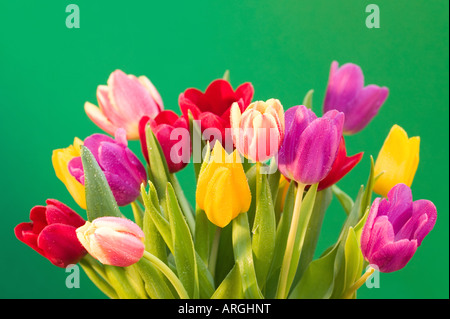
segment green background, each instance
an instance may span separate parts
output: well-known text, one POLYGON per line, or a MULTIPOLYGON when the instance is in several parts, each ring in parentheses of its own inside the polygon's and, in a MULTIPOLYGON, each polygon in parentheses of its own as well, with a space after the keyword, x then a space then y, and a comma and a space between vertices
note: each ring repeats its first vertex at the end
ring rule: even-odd
MULTIPOLYGON (((83 107, 85 101, 96 103, 96 86, 105 83, 112 70, 121 69, 128 73, 148 76, 158 89, 167 109, 178 111, 178 95, 189 87, 204 89, 229 68, 233 87, 250 80, 255 88, 254 100, 280 99, 285 109, 301 103, 306 91, 314 88, 313 109, 320 115, 330 65, 333 60, 356 63, 362 67, 367 82, 390 87, 390 96, 375 119, 361 133, 347 138, 348 154, 365 151, 363 161, 338 184, 353 197, 367 178, 371 155, 376 156, 391 126, 396 123, 405 128, 409 135, 421 137, 421 161, 412 187, 414 199, 424 198, 434 202, 438 211, 437 224, 407 266, 398 272, 380 275, 380 288, 369 289, 364 286, 358 291, 361 298, 449 298, 449 239, 448 158, 449 154, 448 41, 448 0, 422 1, 387 0, 305 1, 90 1, 84 0, 36 2, 7 0, 0 3, 0 79, 1 193, 2 219, 1 223, 0 298, 105 298, 83 273, 78 290, 65 287, 66 271, 54 266, 14 237, 13 229, 16 224, 29 220, 29 210, 35 205, 42 205, 47 198, 55 198, 67 204, 85 216, 56 177, 51 162, 51 150, 68 146, 76 135, 82 139, 100 130, 86 116, 83 107), (375 2, 380 8, 380 29, 367 29, 365 6, 375 2), (77 3, 80 9, 80 29, 66 29, 66 5, 77 3)), ((335 241, 345 215, 335 198, 326 216, 318 248, 319 253, 335 241)), ((189 198, 194 199, 193 168, 191 164, 178 176, 189 198)), ((138 142, 130 142, 132 149, 142 158, 138 142)))

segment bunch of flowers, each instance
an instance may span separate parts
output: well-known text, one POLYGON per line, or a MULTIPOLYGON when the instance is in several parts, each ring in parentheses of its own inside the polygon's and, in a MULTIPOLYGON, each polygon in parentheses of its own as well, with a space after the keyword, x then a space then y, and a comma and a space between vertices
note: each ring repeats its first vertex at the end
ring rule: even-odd
POLYGON ((53 151, 52 160, 56 175, 63 183, 81 209, 86 211, 87 221, 66 205, 54 199, 48 199, 45 206, 36 206, 31 209, 29 221, 15 227, 16 237, 60 268, 79 263, 93 283, 110 298, 356 298, 356 291, 374 271, 393 272, 405 267, 436 222, 436 208, 430 200, 413 200, 411 186, 419 161, 419 137, 408 138, 407 133, 398 125, 393 126, 374 163, 372 159, 367 179, 354 200, 335 184, 360 162, 363 152, 347 157, 345 136, 356 134, 370 123, 388 96, 388 88, 365 84, 360 66, 349 63, 340 67, 333 61, 331 69, 321 117, 312 111, 312 90, 307 93, 302 104, 285 109, 279 100, 253 101, 254 89, 251 83, 244 83, 234 90, 229 82, 228 73, 211 83, 204 92, 191 87, 179 95, 180 115, 164 108, 162 98, 146 76, 136 77, 117 70, 110 75, 107 84, 97 87, 98 107, 86 101, 85 110, 89 118, 108 134, 94 134, 82 140, 75 138, 73 145, 53 151), (335 243, 314 259, 322 222, 333 196, 338 199, 347 216, 335 243), (195 172, 195 204, 188 201, 176 176, 192 160, 195 172), (128 146, 131 140, 139 140, 145 162, 141 162, 128 146), (119 208, 131 205, 133 219, 126 218, 119 208), (373 192, 381 196, 372 200, 373 192))

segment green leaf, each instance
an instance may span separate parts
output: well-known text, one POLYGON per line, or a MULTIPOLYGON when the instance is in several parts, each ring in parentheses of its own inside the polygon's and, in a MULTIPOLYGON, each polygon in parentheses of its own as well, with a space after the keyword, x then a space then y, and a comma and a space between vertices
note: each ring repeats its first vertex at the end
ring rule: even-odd
POLYGON ((267 177, 270 187, 272 198, 273 203, 275 203, 277 199, 278 190, 280 179, 281 174, 279 170, 277 168, 277 161, 273 158, 270 163, 270 167, 269 170, 273 173, 267 174, 267 177))
MULTIPOLYGON (((162 216, 159 207, 158 196, 155 188, 153 184, 149 181, 149 192, 147 193, 143 185, 141 185, 141 193, 143 198, 145 210, 144 217, 144 224, 150 223, 149 218, 150 217, 153 223, 156 228, 171 252, 173 252, 173 243, 171 231, 169 222, 162 216)), ((150 235, 151 237, 154 235, 150 235)))
POLYGON ((230 82, 230 74, 229 70, 226 70, 222 78, 222 79, 227 81, 230 82))
POLYGON ((170 227, 172 235, 173 247, 173 253, 176 265, 177 273, 180 280, 191 298, 198 298, 199 291, 197 263, 196 260, 196 254, 192 237, 187 223, 179 205, 174 191, 172 186, 169 182, 166 189, 167 209, 169 217, 170 227))
POLYGON ((143 257, 136 265, 139 272, 145 284, 145 289, 150 298, 155 299, 174 299, 175 297, 171 290, 169 285, 167 284, 167 280, 163 274, 150 262, 143 257))
POLYGON ((336 185, 333 185, 330 187, 333 193, 336 197, 340 203, 344 210, 347 215, 349 214, 354 204, 354 203, 350 196, 343 191, 336 185))
POLYGON ((169 171, 167 165, 167 163, 160 145, 154 134, 151 129, 150 125, 147 125, 145 129, 148 154, 149 162, 149 174, 157 192, 158 196, 162 203, 165 209, 165 198, 166 194, 165 192, 167 184, 169 180, 169 171))
POLYGON ((309 189, 304 197, 300 210, 300 214, 298 223, 298 227, 293 247, 294 247, 290 261, 287 283, 285 294, 287 296, 297 270, 300 258, 305 241, 306 233, 313 210, 317 191, 318 184, 313 184, 309 189))
POLYGON ((229 272, 235 264, 232 240, 232 222, 226 226, 227 227, 222 228, 220 235, 219 250, 218 248, 219 253, 217 259, 215 270, 215 275, 214 277, 216 285, 219 285, 222 281, 228 274, 229 272))
POLYGON ((88 148, 84 146, 81 146, 81 157, 84 171, 87 212, 87 217, 90 222, 97 218, 105 216, 124 217, 120 211, 104 174, 94 157, 88 148))
POLYGON ((204 262, 198 253, 196 253, 196 261, 198 269, 199 287, 199 298, 202 299, 209 299, 212 295, 214 292, 215 288, 214 284, 214 280, 208 268, 206 263, 204 263, 204 262))
POLYGON ((317 192, 313 209, 307 228, 305 236, 304 243, 301 253, 301 255, 296 275, 294 281, 294 285, 298 282, 309 264, 313 259, 315 252, 321 229, 325 214, 328 207, 331 202, 332 198, 332 192, 330 188, 323 189, 325 190, 317 192))
POLYGON ((256 210, 256 201, 257 203, 256 196, 256 165, 253 165, 247 170, 245 174, 246 174, 247 180, 251 194, 251 203, 249 208, 247 212, 248 217, 248 221, 251 229, 253 228, 253 226, 256 210))
POLYGON ((245 297, 249 299, 262 299, 263 297, 258 286, 252 253, 250 231, 247 214, 245 213, 240 213, 232 222, 232 235, 233 249, 236 263, 238 267, 242 280, 242 284, 245 297))
POLYGON ((275 291, 277 287, 280 269, 285 251, 289 230, 291 224, 293 211, 295 202, 296 192, 296 185, 295 181, 291 181, 286 195, 284 207, 281 216, 280 221, 277 227, 275 242, 274 254, 269 271, 268 276, 266 287, 266 297, 271 298, 275 297, 275 291))
POLYGON ((359 242, 357 236, 353 227, 350 227, 347 239, 345 243, 345 273, 344 286, 342 292, 344 292, 351 287, 354 283, 361 275, 363 267, 363 261, 364 259, 360 249, 359 242))
POLYGON ((331 295, 334 281, 334 266, 337 249, 336 246, 323 256, 311 262, 305 272, 298 284, 294 288, 289 296, 290 299, 328 299, 331 295))
POLYGON ((238 265, 234 265, 233 267, 211 297, 211 299, 243 299, 244 297, 239 269, 238 265))
POLYGON ((370 156, 371 162, 370 172, 366 186, 361 203, 361 204, 358 216, 360 218, 362 217, 366 210, 370 205, 371 203, 372 193, 375 181, 374 168, 374 163, 373 158, 374 157, 370 156))
POLYGON ((314 90, 312 90, 312 89, 308 91, 303 100, 303 105, 310 109, 312 109, 312 98, 314 90))
POLYGON ((192 157, 195 175, 197 180, 199 175, 202 164, 204 160, 202 157, 202 151, 206 145, 205 141, 202 137, 201 129, 198 124, 200 122, 194 121, 191 111, 188 111, 189 124, 191 140, 192 157))
POLYGON ((256 210, 252 233, 252 248, 256 274, 258 281, 259 287, 263 287, 265 283, 267 274, 272 260, 275 246, 276 224, 275 215, 270 186, 267 179, 267 174, 261 174, 260 169, 261 163, 256 163, 257 170, 256 177, 256 210))

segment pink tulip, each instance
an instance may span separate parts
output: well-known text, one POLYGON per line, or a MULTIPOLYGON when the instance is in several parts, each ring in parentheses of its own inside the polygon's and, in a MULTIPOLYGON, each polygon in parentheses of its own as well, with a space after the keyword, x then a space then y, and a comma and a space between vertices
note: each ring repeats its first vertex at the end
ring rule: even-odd
POLYGON ((145 247, 143 242, 144 234, 140 227, 130 220, 124 218, 114 217, 100 217, 78 228, 76 232, 78 239, 91 256, 99 260, 103 264, 121 267, 127 267, 139 261, 143 255, 145 247))
POLYGON ((231 114, 230 119, 234 144, 238 150, 244 157, 257 162, 263 162, 275 155, 280 147, 283 140, 285 126, 283 108, 278 99, 270 99, 265 102, 259 101, 251 103, 246 110, 242 113, 238 103, 233 103, 231 110, 231 114))
POLYGON ((377 266, 380 272, 391 272, 396 271, 404 267, 411 259, 427 234, 433 229, 437 218, 437 213, 435 205, 431 201, 425 200, 419 200, 413 201, 411 189, 406 184, 398 184, 389 191, 387 199, 376 198, 372 205, 362 232, 361 239, 361 248, 363 256, 369 263, 377 266))
POLYGON ((115 70, 109 77, 106 85, 99 85, 97 89, 97 97, 99 108, 89 102, 85 102, 85 110, 89 118, 98 126, 112 136, 118 128, 122 128, 126 130, 128 140, 135 140, 139 139, 138 124, 143 115, 153 118, 163 109, 163 103, 159 93, 147 77, 143 76, 136 77, 133 75, 128 75, 120 70, 115 70))

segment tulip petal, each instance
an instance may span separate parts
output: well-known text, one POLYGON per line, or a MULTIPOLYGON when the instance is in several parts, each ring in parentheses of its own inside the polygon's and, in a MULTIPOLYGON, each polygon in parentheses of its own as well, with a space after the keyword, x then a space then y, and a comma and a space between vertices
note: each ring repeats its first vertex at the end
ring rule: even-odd
POLYGON ((108 80, 109 94, 109 98, 112 105, 114 105, 116 109, 120 109, 122 116, 132 122, 138 122, 142 116, 146 115, 154 118, 160 111, 159 105, 154 100, 152 96, 145 86, 144 87, 135 76, 126 74, 120 70, 115 70, 110 76, 108 80))
POLYGON ((388 273, 391 272, 396 271, 402 268, 407 264, 414 254, 417 248, 417 244, 416 240, 410 241, 406 239, 398 241, 386 244, 386 245, 374 253, 370 262, 378 266, 380 272, 388 273))
POLYGON ((371 207, 367 218, 362 231, 360 241, 361 250, 364 257, 368 257, 369 255, 369 242, 371 238, 371 235, 373 227, 375 220, 377 217, 379 209, 379 206, 381 198, 376 198, 373 202, 371 207))
POLYGON ((334 61, 332 67, 333 68, 332 79, 330 75, 330 81, 328 85, 324 105, 324 112, 335 109, 345 113, 349 110, 349 107, 356 97, 358 93, 364 86, 364 77, 361 69, 358 65, 350 63, 345 64, 336 70, 336 64, 334 61))
POLYGON ((112 135, 113 135, 115 131, 117 128, 105 115, 98 107, 88 102, 86 102, 84 108, 86 113, 91 120, 100 128, 106 132, 112 135))
POLYGON ((413 240, 413 239, 417 240, 417 246, 420 246, 424 238, 433 228, 435 224, 437 218, 437 214, 435 205, 431 201, 425 200, 418 200, 413 203, 413 213, 411 217, 403 226, 396 235, 396 240, 405 239, 413 240))
POLYGON ((383 87, 381 88, 375 85, 369 85, 360 90, 351 108, 349 107, 346 111, 346 118, 344 130, 345 134, 354 134, 362 130, 377 114, 379 110, 387 98, 389 92, 387 87, 383 87))
POLYGON ((372 255, 386 245, 393 242, 395 235, 391 224, 386 216, 378 216, 374 221, 372 228, 370 232, 370 238, 367 243, 366 249, 366 253, 365 257, 369 259, 372 263, 372 255))
POLYGON ((65 267, 71 264, 75 264, 83 257, 85 250, 78 240, 76 234, 76 228, 70 225, 56 224, 52 224, 43 229, 38 238, 38 245, 40 249, 42 249, 44 256, 48 259, 55 265, 59 267, 65 267))
POLYGON ((85 220, 73 210, 67 206, 56 200, 52 199, 48 199, 46 202, 47 206, 46 207, 46 217, 48 224, 62 224, 71 226, 76 228, 81 226, 85 224, 85 220))

